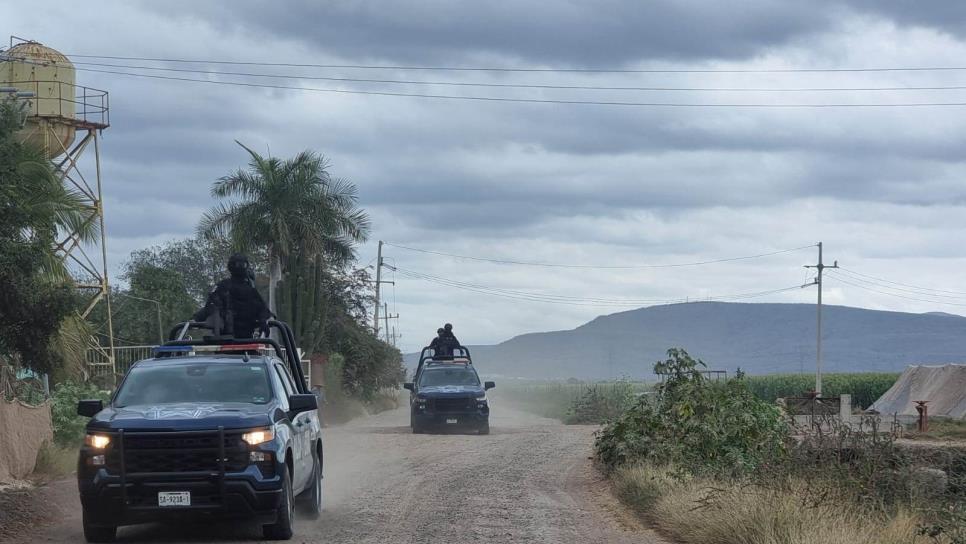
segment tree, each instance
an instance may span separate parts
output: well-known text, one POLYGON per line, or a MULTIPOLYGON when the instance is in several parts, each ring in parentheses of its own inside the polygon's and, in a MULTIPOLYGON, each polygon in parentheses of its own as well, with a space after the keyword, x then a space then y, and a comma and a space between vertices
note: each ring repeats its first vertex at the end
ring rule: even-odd
POLYGON ((240 169, 216 182, 212 189, 213 197, 231 200, 214 207, 205 214, 198 231, 205 236, 230 239, 235 247, 243 252, 264 247, 268 257, 270 278, 269 305, 276 312, 276 284, 287 270, 289 258, 295 255, 304 259, 324 258, 326 266, 344 264, 354 259, 354 245, 367 239, 370 218, 357 205, 356 187, 346 180, 329 176, 327 159, 315 152, 304 151, 285 161, 274 157, 264 157, 240 143, 236 142, 250 154, 248 170, 240 169))
POLYGON ((184 280, 184 276, 173 269, 160 266, 144 260, 134 259, 127 264, 123 277, 129 282, 129 290, 121 293, 117 315, 124 315, 123 320, 115 316, 117 336, 130 341, 146 344, 156 343, 159 339, 159 310, 161 331, 165 337, 171 325, 188 319, 197 309, 197 305, 188 292, 184 280))
POLYGON ((65 352, 77 353, 79 342, 87 342, 79 327, 70 327, 70 334, 60 334, 66 319, 76 312, 77 302, 69 272, 63 262, 52 249, 59 232, 77 232, 83 242, 96 238, 98 223, 87 221, 90 214, 79 195, 63 186, 42 151, 21 143, 16 136, 22 119, 19 104, 8 100, 0 102, 0 286, 0 354, 19 361, 23 365, 42 372, 50 372, 63 362, 65 352))

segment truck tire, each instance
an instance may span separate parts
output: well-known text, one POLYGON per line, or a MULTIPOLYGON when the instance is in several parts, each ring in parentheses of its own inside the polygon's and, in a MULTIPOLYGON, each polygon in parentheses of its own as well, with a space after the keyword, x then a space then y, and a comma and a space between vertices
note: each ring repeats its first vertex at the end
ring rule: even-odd
POLYGON ((304 515, 307 519, 315 520, 319 518, 322 512, 323 506, 323 488, 322 465, 318 451, 313 457, 313 471, 308 488, 301 493, 298 500, 299 514, 304 515))
POLYGON ((263 535, 266 540, 288 540, 292 538, 293 534, 294 510, 294 501, 291 476, 287 467, 283 472, 283 483, 282 496, 277 509, 276 523, 263 526, 263 535))
POLYGON ((90 543, 107 543, 114 542, 116 538, 117 526, 94 525, 89 522, 87 513, 85 509, 82 516, 84 521, 82 521, 84 534, 86 541, 90 543))
POLYGON ((486 435, 490 434, 490 427, 488 422, 487 422, 479 428, 478 433, 478 434, 482 435, 486 435))

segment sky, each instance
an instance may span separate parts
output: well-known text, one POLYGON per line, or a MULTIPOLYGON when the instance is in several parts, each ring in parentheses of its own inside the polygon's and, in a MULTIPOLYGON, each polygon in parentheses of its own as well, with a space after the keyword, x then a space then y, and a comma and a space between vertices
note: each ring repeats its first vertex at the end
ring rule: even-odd
MULTIPOLYGON (((925 90, 921 87, 966 87, 965 70, 752 72, 756 70, 962 67, 966 52, 966 4, 859 0, 844 2, 662 0, 440 2, 436 0, 400 2, 94 1, 79 10, 73 2, 0 0, 0 31, 53 46, 77 63, 79 84, 110 91, 111 125, 104 133, 101 148, 110 269, 116 273, 133 250, 192 235, 202 213, 215 203, 209 192, 214 180, 246 164, 246 154, 234 141, 282 158, 310 148, 331 161, 331 174, 353 181, 374 223, 369 241, 359 248, 359 267, 375 263, 377 240, 384 240, 386 270, 384 292, 404 351, 424 346, 443 322, 452 322, 463 343, 496 343, 521 333, 572 328, 601 315, 649 304, 779 290, 808 283, 820 240, 828 263, 837 260, 845 270, 828 274, 824 292, 826 303, 899 311, 965 313, 966 155, 966 106, 911 106, 907 104, 966 103, 966 89, 925 90), (679 104, 672 106, 489 101, 309 91, 305 88, 508 99, 679 104), (103 71, 296 87, 283 89, 155 79, 103 71), (713 91, 516 88, 520 85, 718 89, 713 91), (211 61, 386 67, 382 69, 216 64, 211 61), (152 70, 139 66, 282 76, 277 78, 152 70), (191 64, 84 57, 80 55, 200 60, 191 64), (532 266, 456 258, 404 248, 503 261, 568 265, 532 266), (771 254, 765 257, 681 267, 646 267, 771 254), (337 78, 437 82, 431 85, 310 79, 337 78), (402 67, 512 68, 517 70, 410 70, 402 67), (789 104, 838 104, 852 107, 788 108, 789 104)), ((744 299, 750 302, 815 302, 814 286, 744 299)))

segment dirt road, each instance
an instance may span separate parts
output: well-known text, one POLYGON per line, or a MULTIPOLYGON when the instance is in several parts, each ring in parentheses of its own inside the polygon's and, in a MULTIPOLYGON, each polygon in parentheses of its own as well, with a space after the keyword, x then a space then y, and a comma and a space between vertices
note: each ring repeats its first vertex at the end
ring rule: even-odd
MULTIPOLYGON (((460 435, 411 435, 408 426, 408 413, 402 410, 384 413, 343 427, 327 429, 325 437, 325 512, 318 522, 299 521, 293 542, 312 543, 528 543, 661 543, 661 539, 644 529, 613 500, 589 461, 592 427, 568 426, 495 406, 490 436, 460 435)), ((259 541, 260 529, 247 523, 173 526, 149 525, 121 528, 119 542, 206 542, 259 541)), ((18 541, 66 543, 83 542, 75 483, 65 480, 45 491, 56 515, 18 541)))

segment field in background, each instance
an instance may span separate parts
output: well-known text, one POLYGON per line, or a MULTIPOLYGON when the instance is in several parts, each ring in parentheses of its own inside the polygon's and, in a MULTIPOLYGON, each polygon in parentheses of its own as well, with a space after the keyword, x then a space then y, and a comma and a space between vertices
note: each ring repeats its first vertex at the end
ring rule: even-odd
MULTIPOLYGON (((518 408, 540 416, 566 421, 572 416, 579 400, 590 395, 615 405, 624 401, 628 391, 636 395, 652 390, 657 382, 619 381, 580 383, 548 382, 533 382, 510 384, 504 382, 489 394, 499 401, 504 401, 518 408)), ((825 396, 835 397, 841 394, 852 394, 853 406, 863 409, 867 408, 893 385, 898 377, 899 373, 841 373, 823 375, 823 388, 825 396)), ((778 398, 799 397, 814 389, 814 376, 806 374, 783 374, 779 375, 745 376, 750 391, 763 400, 773 402, 778 398)))
MULTIPOLYGON (((823 395, 827 397, 836 397, 842 394, 851 394, 853 406, 863 409, 867 408, 886 392, 898 379, 900 373, 834 373, 823 375, 823 395)), ((771 402, 778 398, 799 397, 815 388, 815 375, 801 374, 779 374, 777 375, 749 376, 745 378, 751 391, 761 399, 771 402)))
POLYGON ((580 399, 590 394, 614 405, 621 404, 628 393, 637 394, 644 393, 653 387, 654 383, 623 381, 612 381, 610 382, 582 383, 541 382, 506 385, 502 384, 490 394, 498 401, 504 401, 524 411, 545 417, 566 421, 580 399))

